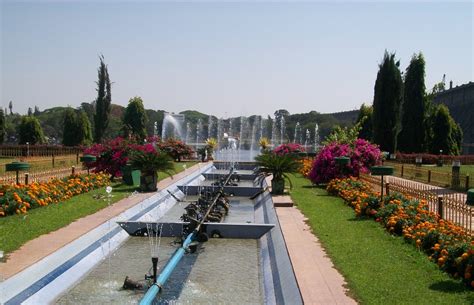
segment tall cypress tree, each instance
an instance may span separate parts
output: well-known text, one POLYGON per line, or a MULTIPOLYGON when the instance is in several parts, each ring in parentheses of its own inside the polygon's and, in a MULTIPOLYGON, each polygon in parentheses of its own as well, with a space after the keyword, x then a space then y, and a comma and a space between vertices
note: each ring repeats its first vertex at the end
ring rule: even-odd
POLYGON ((98 58, 100 58, 100 66, 98 70, 98 81, 96 82, 98 95, 96 101, 95 99, 96 112, 94 116, 95 127, 94 132, 94 141, 98 143, 102 142, 103 137, 109 123, 109 118, 111 107, 111 85, 107 66, 104 61, 104 56, 102 55, 98 58))
POLYGON ((5 118, 5 114, 2 108, 0 108, 0 144, 3 144, 6 132, 6 125, 5 118))
POLYGON ((426 89, 424 80, 425 76, 425 61, 421 52, 418 54, 414 54, 411 59, 410 63, 406 70, 404 86, 404 97, 402 106, 401 125, 401 130, 398 139, 398 150, 409 153, 418 153, 423 151, 425 134, 424 122, 426 109, 425 104, 425 91, 426 89))
POLYGON ((374 89, 373 116, 373 134, 374 142, 380 145, 381 149, 392 153, 396 151, 397 145, 397 137, 399 129, 399 116, 403 88, 402 80, 399 68, 399 62, 395 60, 395 53, 391 54, 385 51, 383 60, 379 67, 374 89))
POLYGON ((135 97, 130 99, 128 105, 125 110, 123 118, 123 123, 124 127, 123 130, 126 137, 130 135, 130 134, 136 136, 142 140, 146 138, 146 132, 147 116, 144 108, 142 99, 139 97, 135 97))

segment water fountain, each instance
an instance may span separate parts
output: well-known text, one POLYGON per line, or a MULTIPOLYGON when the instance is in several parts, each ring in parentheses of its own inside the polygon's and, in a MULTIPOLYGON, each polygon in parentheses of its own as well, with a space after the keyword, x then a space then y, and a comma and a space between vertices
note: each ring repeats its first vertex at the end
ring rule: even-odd
POLYGON ((294 134, 293 143, 302 144, 301 135, 301 127, 299 122, 297 122, 295 126, 294 134))
POLYGON ((286 129, 285 120, 284 116, 281 116, 280 123, 280 144, 284 144, 285 143, 286 133, 286 129))
POLYGON ((314 151, 317 152, 319 150, 320 142, 319 127, 317 123, 315 124, 314 137, 314 151))
POLYGON ((203 131, 204 131, 203 127, 202 120, 199 118, 196 125, 196 140, 195 145, 196 149, 197 149, 199 145, 203 145, 204 139, 203 131))
POLYGON ((147 281, 130 281, 145 289, 150 285, 156 290, 163 290, 157 299, 148 296, 146 300, 162 303, 197 304, 221 303, 232 304, 303 304, 275 211, 271 195, 267 190, 265 180, 259 179, 255 172, 255 164, 243 162, 234 166, 239 169, 237 175, 223 180, 230 172, 228 166, 235 163, 236 157, 230 149, 227 160, 202 165, 198 172, 177 180, 170 186, 126 211, 111 222, 105 223, 95 230, 84 235, 54 254, 54 258, 38 261, 45 268, 37 272, 27 270, 12 281, 7 281, 0 299, 7 304, 27 303, 88 304, 126 303, 135 304, 144 297, 145 291, 130 291, 121 288, 125 275, 138 279, 148 273, 147 281), (189 204, 198 202, 201 194, 207 203, 201 206, 211 207, 218 192, 228 195, 229 214, 222 218, 222 207, 209 213, 200 211, 193 217, 189 204), (125 222, 141 225, 141 230, 130 230, 132 237, 118 225, 125 222), (190 210, 188 222, 195 224, 187 227, 178 218, 190 210), (111 249, 113 254, 100 252, 101 243, 109 244, 104 250, 111 249), (214 216, 202 224, 206 214, 214 216), (208 239, 204 247, 200 247, 207 234, 208 239), (217 216, 222 222, 209 221, 217 216))
POLYGON ((209 115, 208 120, 208 136, 206 137, 211 138, 217 138, 213 135, 215 134, 213 128, 213 120, 212 115, 209 115))
POLYGON ((306 151, 309 151, 309 147, 311 142, 311 134, 309 130, 310 129, 306 129, 305 138, 304 146, 306 151))
POLYGON ((217 150, 221 149, 222 147, 223 138, 224 132, 224 128, 223 119, 221 118, 219 118, 217 124, 217 150))
POLYGON ((188 122, 186 124, 186 132, 185 143, 189 145, 190 145, 192 140, 192 135, 191 124, 192 123, 188 122))
POLYGON ((184 114, 179 114, 169 113, 165 112, 163 121, 161 138, 163 139, 172 138, 176 138, 182 140, 184 140, 185 136, 183 133, 183 126, 185 121, 185 117, 184 114))
POLYGON ((272 119, 271 139, 271 145, 275 148, 278 143, 278 142, 277 135, 278 137, 277 128, 276 119, 272 119))

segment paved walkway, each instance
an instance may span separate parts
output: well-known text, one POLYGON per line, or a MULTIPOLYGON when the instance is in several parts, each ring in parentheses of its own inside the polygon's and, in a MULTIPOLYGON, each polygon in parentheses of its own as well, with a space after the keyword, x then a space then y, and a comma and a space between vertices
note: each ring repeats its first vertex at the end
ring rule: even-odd
POLYGON ((302 296, 305 304, 319 304, 323 305, 334 304, 357 304, 357 302, 348 296, 345 287, 345 280, 334 267, 331 261, 326 255, 316 236, 312 234, 304 216, 296 207, 277 207, 276 210, 293 267, 302 296))
MULTIPOLYGON (((95 213, 79 219, 64 227, 48 234, 42 235, 33 240, 29 241, 17 250, 9 254, 6 262, 0 263, 0 277, 5 280, 19 272, 30 266, 86 233, 92 230, 110 219, 117 216, 128 209, 157 193, 153 192, 151 193, 140 193, 121 200, 114 204, 95 213)), ((158 182, 158 189, 160 190, 165 188, 182 178, 199 169, 203 165, 199 163, 173 176, 158 182)))

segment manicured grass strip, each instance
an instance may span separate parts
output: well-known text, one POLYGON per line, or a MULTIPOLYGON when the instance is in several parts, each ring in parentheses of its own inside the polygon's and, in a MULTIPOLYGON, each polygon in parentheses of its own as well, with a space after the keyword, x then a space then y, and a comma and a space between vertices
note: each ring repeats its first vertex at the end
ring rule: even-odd
MULTIPOLYGON (((100 195, 106 196, 105 188, 100 188, 87 193, 75 196, 64 202, 30 210, 24 215, 14 215, 0 218, 0 250, 6 254, 15 250, 28 241, 33 239, 41 235, 54 231, 63 227, 78 219, 94 213, 106 207, 109 203, 104 198, 100 199, 94 199, 94 196, 100 195)), ((126 185, 119 183, 112 183, 113 190, 111 204, 127 197, 137 189, 135 187, 126 185)), ((175 172, 178 173, 184 170, 183 164, 188 168, 197 163, 195 162, 181 162, 175 164, 175 172)), ((168 177, 167 174, 160 173, 158 177, 160 181, 168 177)))
POLYGON ((405 243, 402 238, 391 236, 376 222, 371 219, 361 220, 356 218, 353 210, 337 197, 329 196, 324 189, 313 187, 308 180, 299 175, 292 177, 294 188, 291 195, 298 207, 306 216, 311 227, 322 243, 337 269, 342 273, 348 283, 350 291, 361 304, 464 304, 474 304, 474 292, 466 287, 458 280, 453 280, 439 270, 435 264, 429 261, 426 255, 418 251, 411 245, 405 243))

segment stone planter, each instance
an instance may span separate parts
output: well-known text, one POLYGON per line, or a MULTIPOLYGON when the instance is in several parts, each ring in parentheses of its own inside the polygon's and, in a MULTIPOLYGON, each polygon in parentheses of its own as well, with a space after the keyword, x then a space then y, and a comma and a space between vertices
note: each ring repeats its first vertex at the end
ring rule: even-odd
POLYGON ((284 194, 285 182, 284 178, 278 179, 273 178, 271 181, 271 185, 272 189, 271 193, 277 195, 279 195, 284 194))
POLYGON ((156 171, 142 171, 140 177, 140 190, 143 192, 152 192, 157 191, 157 188, 158 176, 156 171))

